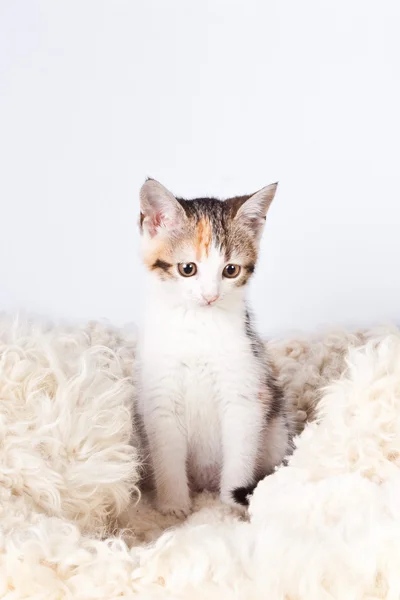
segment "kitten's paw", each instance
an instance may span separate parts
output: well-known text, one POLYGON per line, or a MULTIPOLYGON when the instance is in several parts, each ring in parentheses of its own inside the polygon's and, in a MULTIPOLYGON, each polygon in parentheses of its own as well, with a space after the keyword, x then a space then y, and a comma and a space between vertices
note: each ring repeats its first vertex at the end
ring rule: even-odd
POLYGON ((157 509, 161 514, 169 516, 173 516, 181 520, 185 519, 189 515, 190 511, 190 502, 182 504, 168 502, 159 502, 157 505, 157 509))

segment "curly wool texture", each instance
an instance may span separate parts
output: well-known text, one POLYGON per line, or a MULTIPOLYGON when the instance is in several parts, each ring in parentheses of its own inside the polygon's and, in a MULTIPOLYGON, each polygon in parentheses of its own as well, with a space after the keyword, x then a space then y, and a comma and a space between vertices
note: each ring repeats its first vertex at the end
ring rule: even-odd
POLYGON ((22 497, 25 505, 35 511, 73 521, 84 531, 95 533, 108 528, 111 522, 128 504, 138 478, 138 460, 133 441, 132 413, 134 386, 128 374, 133 349, 128 346, 115 350, 117 342, 107 330, 94 326, 83 329, 47 329, 42 325, 30 325, 2 317, 0 322, 0 485, 2 492, 10 492, 13 497, 22 497))
POLYGON ((400 591, 400 337, 398 333, 380 340, 372 340, 364 347, 350 349, 345 377, 329 387, 318 408, 316 421, 308 425, 297 441, 297 448, 288 467, 282 468, 259 484, 250 505, 250 523, 241 522, 232 518, 229 525, 213 512, 213 519, 200 525, 192 522, 165 534, 152 546, 141 551, 142 567, 139 573, 141 580, 156 588, 158 579, 177 598, 215 598, 319 600, 323 598, 398 599, 400 591))
POLYGON ((315 419, 319 402, 327 385, 343 373, 346 367, 346 358, 350 348, 357 348, 371 340, 381 340, 392 333, 397 334, 397 327, 388 325, 354 332, 349 332, 343 329, 338 329, 311 336, 298 336, 285 339, 269 340, 266 344, 267 350, 272 357, 276 367, 277 379, 283 388, 292 408, 292 417, 296 432, 301 433, 307 421, 311 421, 315 419))
POLYGON ((297 447, 289 465, 259 483, 250 506, 250 520, 226 506, 209 493, 194 498, 194 512, 183 524, 158 514, 144 495, 136 504, 139 466, 131 415, 135 389, 131 378, 135 357, 135 337, 95 324, 82 328, 46 328, 0 319, 0 593, 5 600, 71 598, 79 600, 130 598, 219 599, 320 600, 324 598, 396 598, 400 592, 400 333, 394 328, 352 334, 338 332, 309 340, 299 338, 268 343, 301 428, 304 424, 302 411, 314 419, 297 440, 297 447))

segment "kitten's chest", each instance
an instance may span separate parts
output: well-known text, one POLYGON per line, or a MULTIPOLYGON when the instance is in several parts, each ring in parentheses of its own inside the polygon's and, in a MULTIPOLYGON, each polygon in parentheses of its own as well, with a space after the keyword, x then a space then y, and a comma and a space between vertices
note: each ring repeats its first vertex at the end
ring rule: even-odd
POLYGON ((223 363, 228 355, 231 359, 235 355, 247 352, 248 346, 243 320, 236 315, 231 316, 207 309, 199 312, 174 312, 159 316, 155 319, 150 320, 146 328, 146 345, 149 351, 151 346, 154 353, 176 362, 179 361, 183 366, 187 365, 200 381, 205 377, 212 375, 212 371, 219 363, 223 363))
POLYGON ((231 390, 243 385, 244 381, 248 387, 250 380, 257 376, 254 355, 252 354, 250 341, 246 335, 244 324, 236 315, 225 315, 212 310, 203 312, 200 316, 185 313, 181 315, 172 315, 162 320, 158 317, 151 321, 143 339, 143 379, 146 386, 151 382, 162 387, 175 390, 173 395, 177 404, 185 404, 188 415, 193 421, 202 420, 204 414, 208 415, 216 410, 221 401, 225 402, 230 396, 231 390))

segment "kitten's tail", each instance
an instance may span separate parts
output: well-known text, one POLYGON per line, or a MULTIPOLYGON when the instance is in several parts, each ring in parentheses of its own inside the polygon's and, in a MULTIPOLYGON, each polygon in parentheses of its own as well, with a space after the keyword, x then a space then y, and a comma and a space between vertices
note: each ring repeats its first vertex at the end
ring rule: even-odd
MULTIPOLYGON (((265 474, 265 476, 259 478, 253 483, 248 486, 239 487, 234 489, 231 493, 233 498, 235 502, 244 506, 248 506, 255 489, 260 481, 266 477, 274 473, 279 467, 275 467, 275 468, 265 474)), ((294 449, 293 441, 291 438, 289 441, 289 450, 287 456, 283 460, 280 466, 284 467, 288 466, 288 463, 290 456, 294 449)))
POLYGON ((245 487, 239 487, 234 489, 231 493, 233 498, 236 503, 244 506, 248 506, 251 497, 259 481, 249 486, 245 487))

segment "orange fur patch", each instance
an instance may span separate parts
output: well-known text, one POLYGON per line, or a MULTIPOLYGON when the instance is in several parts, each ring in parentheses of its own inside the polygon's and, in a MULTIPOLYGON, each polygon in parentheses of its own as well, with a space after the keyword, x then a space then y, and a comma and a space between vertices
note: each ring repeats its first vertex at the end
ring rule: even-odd
POLYGON ((170 258, 171 254, 169 246, 166 241, 157 240, 153 240, 147 249, 143 257, 146 267, 151 270, 154 264, 158 260, 162 260, 166 262, 170 262, 170 258))
POLYGON ((196 259, 200 260, 203 255, 208 256, 210 250, 212 238, 212 229, 210 221, 206 218, 202 218, 199 222, 197 228, 196 251, 196 259))

